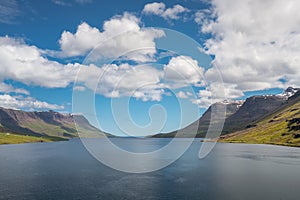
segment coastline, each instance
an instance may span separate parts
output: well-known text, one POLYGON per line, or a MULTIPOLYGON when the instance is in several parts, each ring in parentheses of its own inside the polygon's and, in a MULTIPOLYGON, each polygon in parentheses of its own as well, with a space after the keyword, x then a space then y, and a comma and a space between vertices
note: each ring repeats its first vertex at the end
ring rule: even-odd
MULTIPOLYGON (((64 141, 68 141, 70 140, 65 138, 51 137, 39 137, 33 136, 19 135, 7 133, 0 133, 0 145, 18 144, 33 143, 42 143, 55 142, 64 141)), ((300 144, 296 144, 269 142, 255 142, 240 140, 236 140, 227 138, 223 136, 219 137, 221 138, 215 139, 201 139, 200 142, 211 142, 224 143, 228 143, 235 144, 233 143, 240 144, 255 144, 274 145, 279 146, 292 147, 299 148, 300 144)), ((143 138, 146 139, 153 139, 150 137, 148 138, 143 138)), ((173 137, 168 137, 171 138, 173 137)))
POLYGON ((240 144, 255 144, 272 145, 280 146, 291 147, 295 147, 299 148, 300 146, 300 144, 285 143, 275 142, 255 142, 240 140, 229 139, 227 138, 224 139, 224 136, 219 137, 221 138, 215 139, 204 139, 200 141, 203 142, 211 142, 224 143, 228 143, 235 144, 233 143, 240 144))
POLYGON ((216 142, 221 143, 228 143, 235 144, 233 143, 240 144, 257 144, 272 145, 280 146, 291 147, 295 147, 299 148, 300 146, 300 144, 296 144, 282 143, 271 142, 255 143, 242 141, 232 140, 219 140, 216 142))
POLYGON ((62 141, 66 141, 69 140, 65 138, 55 137, 46 136, 42 137, 33 136, 25 135, 21 135, 9 133, 0 133, 0 145, 17 144, 32 143, 36 143, 53 142, 62 141))

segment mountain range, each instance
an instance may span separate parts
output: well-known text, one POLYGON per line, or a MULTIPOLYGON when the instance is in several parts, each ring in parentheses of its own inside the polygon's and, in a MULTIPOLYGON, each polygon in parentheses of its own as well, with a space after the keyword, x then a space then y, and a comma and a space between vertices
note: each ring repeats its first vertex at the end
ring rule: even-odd
POLYGON ((282 104, 273 111, 266 114, 264 117, 252 122, 251 126, 245 129, 242 129, 233 133, 221 136, 219 139, 220 142, 230 142, 264 144, 273 144, 291 146, 295 146, 300 147, 300 90, 290 97, 282 104))
MULTIPOLYGON (((218 104, 225 104, 226 108, 226 113, 224 126, 222 132, 222 136, 219 141, 236 142, 248 142, 248 140, 242 140, 246 135, 256 133, 266 121, 271 121, 270 125, 277 125, 279 119, 284 120, 282 129, 280 134, 284 134, 286 141, 282 141, 277 137, 278 142, 274 142, 265 140, 258 142, 254 139, 250 141, 254 143, 272 143, 300 146, 300 141, 294 139, 300 135, 300 129, 297 124, 300 124, 300 120, 298 120, 298 110, 300 113, 300 89, 289 87, 282 94, 276 95, 268 95, 252 96, 243 101, 227 101, 215 103, 209 107, 205 113, 201 116, 199 120, 180 130, 180 137, 191 137, 192 130, 197 130, 197 135, 195 137, 204 138, 207 132, 211 119, 212 106, 218 106, 218 104), (285 116, 276 120, 268 118, 275 116, 285 116)), ((153 137, 173 137, 176 135, 177 131, 169 133, 163 133, 152 136, 153 137)), ((275 137, 275 133, 271 127, 268 134, 275 137)), ((253 138, 257 137, 258 134, 254 134, 253 138)))
POLYGON ((30 138, 40 138, 41 141, 55 140, 62 140, 76 137, 80 134, 81 137, 102 137, 105 135, 112 136, 103 132, 91 125, 85 117, 81 115, 65 114, 60 113, 52 111, 34 112, 27 112, 19 110, 0 108, 0 133, 2 133, 2 138, 4 140, 3 133, 4 133, 8 136, 12 137, 12 135, 18 135, 18 138, 23 139, 25 138, 19 136, 30 136, 30 138), (76 120, 76 124, 75 124, 74 120, 76 120))
MULTIPOLYGON (((224 142, 268 143, 271 144, 277 144, 293 146, 300 146, 300 89, 289 87, 282 94, 276 95, 269 95, 251 96, 245 100, 233 101, 225 101, 216 103, 210 106, 198 120, 186 127, 180 130, 180 137, 193 137, 193 131, 197 130, 196 137, 204 138, 211 122, 212 111, 214 106, 226 106, 226 112, 224 126, 219 141, 224 142)), ((101 137, 106 136, 111 137, 114 136, 103 132, 90 124, 84 116, 72 114, 64 114, 52 111, 32 112, 2 108, 0 106, 0 143, 15 143, 43 141, 51 141, 64 140, 80 136, 81 137, 101 137)), ((162 138, 174 137, 178 131, 168 133, 163 133, 151 136, 157 138, 162 138)))

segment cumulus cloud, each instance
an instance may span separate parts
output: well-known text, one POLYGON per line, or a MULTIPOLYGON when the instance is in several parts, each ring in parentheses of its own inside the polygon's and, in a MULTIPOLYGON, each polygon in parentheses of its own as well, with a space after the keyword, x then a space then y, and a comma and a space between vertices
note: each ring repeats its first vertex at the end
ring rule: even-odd
POLYGON ((16 88, 9 84, 4 83, 0 83, 0 93, 15 93, 29 95, 29 91, 26 90, 21 88, 16 88))
POLYGON ((50 61, 42 55, 42 51, 35 46, 30 46, 26 44, 21 40, 6 36, 4 37, 0 37, 0 55, 1 53, 0 62, 0 80, 9 80, 9 79, 21 82, 28 85, 33 85, 51 88, 61 87, 65 87, 69 85, 73 81, 80 64, 68 64, 64 65, 54 61, 50 61))
POLYGON ((181 13, 188 12, 188 9, 178 4, 175 5, 171 8, 167 8, 166 10, 166 6, 164 3, 160 2, 161 3, 155 2, 153 2, 145 5, 143 10, 142 12, 148 15, 152 14, 153 15, 157 15, 164 18, 165 19, 169 20, 172 19, 179 19, 181 13))
POLYGON ((197 60, 195 60, 188 56, 178 56, 176 57, 172 57, 168 64, 167 63, 164 67, 164 81, 165 79, 167 85, 172 88, 178 88, 191 85, 197 86, 201 86, 203 85, 204 77, 204 68, 200 66, 199 67, 197 60))
POLYGON ((48 103, 43 101, 39 101, 33 98, 29 97, 17 96, 13 96, 6 94, 2 95, 0 95, 0 106, 5 108, 18 109, 38 109, 36 110, 45 109, 56 110, 60 110, 64 109, 64 106, 60 106, 55 104, 50 104, 48 103))
POLYGON ((192 103, 199 105, 199 107, 204 108, 208 108, 211 104, 219 102, 223 102, 225 100, 238 98, 244 96, 244 94, 241 90, 237 89, 237 85, 224 83, 216 82, 212 82, 207 88, 199 90, 197 95, 197 99, 191 99, 192 103))
MULTIPOLYGON (((0 53, 5 56, 0 58, 0 81, 13 80, 29 85, 52 88, 60 87, 64 88, 74 81, 78 71, 80 68, 80 75, 77 81, 82 84, 74 87, 75 91, 83 91, 87 88, 93 90, 106 97, 115 98, 127 96, 133 97, 145 101, 160 101, 166 93, 164 89, 175 89, 191 85, 196 86, 201 84, 204 69, 198 66, 198 62, 190 57, 184 56, 173 57, 162 69, 158 69, 148 64, 144 65, 116 64, 108 64, 103 66, 74 64, 68 64, 64 65, 57 62, 51 61, 44 57, 41 50, 34 46, 30 46, 26 44, 21 40, 3 36, 0 40, 0 53)), ((63 106, 55 105, 29 97, 29 92, 21 88, 14 88, 12 85, 0 82, 0 93, 6 93, 1 95, 0 106, 9 108, 20 109, 63 109, 63 106), (13 96, 9 93, 22 94, 21 96, 13 96)), ((191 94, 187 92, 180 92, 176 95, 180 98, 191 98, 191 94)))
POLYGON ((107 97, 115 98, 125 96, 131 96, 144 101, 150 100, 155 101, 160 101, 163 90, 160 86, 160 79, 162 72, 150 66, 144 65, 133 66, 128 64, 115 65, 114 63, 109 65, 105 65, 101 67, 98 67, 94 65, 90 65, 89 67, 81 69, 80 74, 77 81, 82 83, 88 88, 95 91, 99 94, 101 94, 107 97))
MULTIPOLYGON (((82 76, 77 80, 83 85, 76 86, 73 90, 82 91, 87 88, 91 89, 95 89, 95 83, 98 83, 99 77, 102 77, 100 84, 96 89, 96 92, 107 97, 117 98, 118 97, 129 96, 146 101, 160 101, 165 93, 166 88, 174 89, 190 85, 197 86, 201 85, 204 69, 198 66, 198 62, 190 57, 186 56, 173 57, 162 69, 157 69, 149 64, 143 65, 118 64, 113 64, 98 66, 92 64, 88 65, 84 65, 76 63, 63 64, 56 61, 49 60, 45 55, 46 51, 42 50, 35 46, 26 44, 22 39, 17 39, 6 36, 0 38, 0 67, 0 92, 3 93, 2 98, 1 105, 6 107, 21 108, 27 107, 40 108, 58 109, 63 107, 39 101, 28 96, 29 92, 21 88, 16 88, 4 82, 12 80, 26 85, 53 88, 64 88, 69 86, 75 79, 78 71, 80 68, 82 76), (11 96, 11 93, 22 94, 22 96, 11 96)), ((97 40, 98 35, 100 40, 116 32, 127 31, 126 34, 104 45, 100 45, 99 52, 106 57, 114 56, 130 49, 135 48, 150 47, 138 54, 135 53, 126 55, 130 58, 141 61, 143 56, 151 56, 156 52, 154 39, 163 36, 164 32, 154 29, 142 29, 139 24, 139 19, 132 15, 124 13, 124 15, 115 17, 104 23, 102 32, 95 28, 90 27, 87 23, 81 24, 75 34, 65 32, 62 36, 60 42, 63 52, 67 52, 72 55, 76 55, 80 53, 87 52, 93 42, 90 38, 97 40)), ((183 94, 190 97, 188 93, 183 94)))
POLYGON ((179 91, 176 95, 178 98, 186 99, 194 95, 190 92, 179 91))
MULTIPOLYGON (((184 56, 178 56, 172 58, 164 67, 161 71, 150 64, 142 65, 136 65, 122 64, 118 65, 114 64, 109 64, 99 67, 90 64, 88 67, 83 67, 80 71, 77 81, 83 85, 79 84, 76 88, 77 91, 84 91, 83 86, 107 97, 115 98, 119 97, 128 96, 143 100, 144 101, 160 101, 163 95, 166 95, 165 89, 176 89, 191 86, 200 86, 202 83, 203 73, 204 69, 198 66, 198 62, 190 57, 184 56)), ((189 98, 193 95, 189 92, 185 92, 181 91, 176 95, 180 98, 189 98)))
POLYGON ((125 12, 123 16, 116 16, 112 18, 104 23, 102 32, 97 28, 91 26, 84 22, 78 26, 76 33, 72 33, 68 31, 63 32, 59 41, 60 46, 62 51, 60 55, 68 57, 85 55, 95 47, 97 52, 97 56, 107 58, 116 58, 134 50, 138 50, 139 54, 134 54, 131 59, 139 61, 144 61, 152 57, 156 52, 154 39, 164 36, 164 32, 162 30, 154 29, 145 29, 141 28, 139 19, 135 16, 125 12))
POLYGON ((299 86, 300 68, 299 69, 300 57, 300 25, 300 11, 299 13, 300 2, 296 0, 289 0, 285 1, 277 0, 272 1, 250 0, 241 1, 231 0, 227 1, 217 0, 213 0, 211 14, 207 20, 199 13, 195 21, 200 23, 202 32, 211 33, 213 38, 207 40, 205 44, 206 53, 216 55, 213 63, 214 67, 207 71, 205 75, 207 79, 212 81, 216 80, 217 66, 222 73, 223 81, 231 88, 235 88, 235 94, 230 96, 235 96, 242 95, 242 92, 260 90, 279 87, 284 88, 290 85, 295 86, 299 86))
POLYGON ((201 108, 208 108, 212 103, 217 102, 221 99, 217 99, 213 100, 212 96, 212 92, 208 90, 199 90, 198 95, 197 94, 198 98, 196 99, 191 99, 191 102, 197 105, 201 108))
POLYGON ((78 70, 81 65, 77 64, 68 64, 64 65, 54 61, 50 61, 42 55, 42 51, 36 47, 25 44, 22 40, 6 36, 4 37, 0 37, 0 94, 0 106, 3 107, 17 109, 63 109, 63 106, 52 104, 42 101, 37 100, 29 96, 30 92, 22 88, 15 88, 13 85, 5 83, 4 81, 11 81, 11 80, 28 85, 52 88, 64 88, 66 87, 75 80, 75 76, 78 70), (19 96, 12 96, 12 92, 14 95, 23 94, 19 96))

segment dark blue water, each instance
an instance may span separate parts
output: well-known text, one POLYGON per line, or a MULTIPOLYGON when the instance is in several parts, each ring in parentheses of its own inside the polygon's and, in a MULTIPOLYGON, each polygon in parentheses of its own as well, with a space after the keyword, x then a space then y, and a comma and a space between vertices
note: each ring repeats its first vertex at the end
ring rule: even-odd
MULTIPOLYGON (((225 144, 218 144, 211 154, 201 161, 198 157, 198 152, 201 145, 200 141, 195 141, 188 151, 178 160, 168 167, 158 171, 144 174, 129 174, 114 170, 100 163, 90 155, 78 139, 65 142, 12 145, 0 145, 0 199, 6 200, 11 199, 26 199, 30 200, 39 199, 51 199, 55 200, 68 199, 149 199, 221 199, 225 200, 244 199, 299 199, 300 175, 300 149, 285 147, 265 145, 225 144)), ((114 139, 116 143, 122 144, 123 147, 139 144, 139 148, 144 145, 146 150, 155 149, 168 143, 168 139, 114 139)))

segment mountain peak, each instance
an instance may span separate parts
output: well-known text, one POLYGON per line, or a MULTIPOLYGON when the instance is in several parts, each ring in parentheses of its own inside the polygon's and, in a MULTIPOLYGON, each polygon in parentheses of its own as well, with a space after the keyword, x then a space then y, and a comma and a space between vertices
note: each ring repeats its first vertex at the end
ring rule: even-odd
POLYGON ((282 94, 282 96, 284 96, 288 98, 292 96, 297 92, 300 91, 300 88, 288 87, 282 94))

